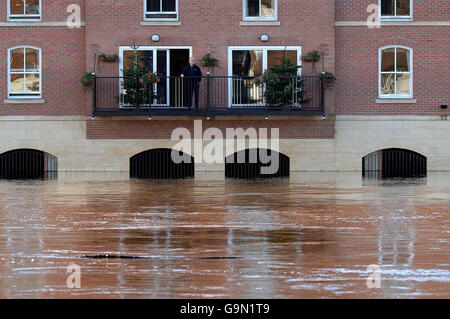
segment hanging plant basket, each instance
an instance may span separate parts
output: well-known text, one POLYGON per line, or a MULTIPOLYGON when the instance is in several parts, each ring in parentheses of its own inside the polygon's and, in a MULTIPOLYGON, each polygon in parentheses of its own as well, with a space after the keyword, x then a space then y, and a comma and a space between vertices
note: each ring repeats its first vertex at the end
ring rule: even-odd
POLYGON ((92 86, 95 75, 95 73, 91 72, 88 72, 84 73, 81 79, 81 83, 84 88, 87 88, 92 86))
POLYGON ((110 55, 102 54, 100 55, 99 56, 99 61, 103 62, 108 63, 118 62, 119 60, 119 59, 118 55, 114 54, 110 55))

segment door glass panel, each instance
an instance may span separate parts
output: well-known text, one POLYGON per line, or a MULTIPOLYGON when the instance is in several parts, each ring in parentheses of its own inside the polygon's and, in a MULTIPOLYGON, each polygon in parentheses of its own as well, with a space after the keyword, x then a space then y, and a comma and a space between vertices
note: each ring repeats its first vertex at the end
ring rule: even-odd
POLYGON ((410 74, 403 74, 399 73, 401 74, 396 74, 397 78, 396 83, 397 94, 401 94, 408 95, 410 94, 410 74))
POLYGON ((285 54, 288 59, 293 65, 297 65, 297 51, 293 50, 269 50, 267 56, 268 60, 267 65, 268 69, 272 68, 273 66, 278 65, 280 64, 284 55, 285 54))
POLYGON ((395 74, 389 73, 387 74, 381 74, 381 94, 395 94, 395 74))
POLYGON ((250 17, 258 17, 259 15, 259 1, 261 0, 247 0, 247 15, 250 17))
POLYGON ((26 76, 25 87, 25 91, 30 92, 39 92, 39 74, 27 74, 26 76))
POLYGON ((156 84, 157 88, 157 98, 158 104, 166 104, 168 103, 167 98, 167 80, 168 82, 167 75, 167 51, 165 50, 158 50, 157 53, 157 72, 159 79, 160 77, 160 82, 156 84))
POLYGON ((274 4, 274 0, 261 0, 261 16, 264 17, 274 17, 275 15, 274 4))
POLYGON ((397 53, 397 71, 406 71, 406 72, 410 71, 410 51, 406 49, 400 48, 398 48, 396 49, 397 53))
POLYGON ((389 48, 391 49, 386 49, 382 51, 381 62, 381 71, 395 71, 395 54, 394 56, 395 49, 393 48, 389 48))
POLYGON ((235 50, 232 54, 232 60, 233 76, 239 76, 232 79, 232 104, 236 104, 240 105, 244 104, 261 105, 263 102, 263 94, 262 85, 255 79, 263 74, 263 50, 235 50))

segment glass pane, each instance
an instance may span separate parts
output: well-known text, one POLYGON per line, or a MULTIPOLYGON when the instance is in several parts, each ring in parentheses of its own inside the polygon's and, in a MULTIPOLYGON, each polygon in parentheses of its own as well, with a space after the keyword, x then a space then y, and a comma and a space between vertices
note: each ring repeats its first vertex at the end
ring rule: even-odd
POLYGON ((10 77, 10 92, 23 92, 24 90, 24 75, 22 74, 11 74, 10 77))
POLYGON ((26 14, 39 14, 39 0, 26 0, 26 4, 25 11, 26 14))
POLYGON ((10 14, 24 14, 24 0, 10 0, 10 14))
POLYGON ((381 15, 391 16, 395 15, 395 0, 381 0, 381 15))
POLYGON ((397 74, 396 86, 397 92, 396 94, 402 94, 409 95, 410 93, 410 75, 409 73, 407 74, 397 74))
POLYGON ((165 12, 172 12, 176 11, 176 0, 163 0, 162 3, 162 11, 165 12))
POLYGON ((158 104, 167 104, 167 82, 166 78, 167 74, 167 51, 165 50, 158 50, 157 53, 157 73, 161 80, 157 85, 157 94, 158 104))
POLYGON ((381 63, 381 71, 395 71, 395 56, 394 54, 395 50, 394 48, 390 48, 388 49, 382 50, 381 63))
POLYGON ((381 94, 395 94, 395 75, 393 74, 381 74, 381 94))
POLYGON ((410 70, 410 51, 406 49, 401 48, 397 48, 397 71, 402 71, 409 72, 410 70))
POLYGON ((297 51, 293 50, 283 51, 285 50, 269 50, 268 53, 268 61, 267 65, 269 69, 275 65, 279 65, 281 62, 284 54, 286 54, 286 56, 290 61, 293 65, 297 65, 297 51))
POLYGON ((237 75, 241 76, 250 77, 262 75, 262 64, 263 50, 234 50, 232 59, 233 63, 233 75, 237 75))
POLYGON ((160 4, 160 0, 147 0, 147 11, 155 12, 159 12, 161 11, 160 4))
MULTIPOLYGON (((151 50, 149 51, 138 51, 138 58, 140 66, 145 66, 151 71, 153 71, 153 51, 151 50)), ((129 70, 135 62, 132 60, 133 56, 133 51, 131 50, 125 50, 123 54, 123 58, 124 70, 129 70)))
POLYGON ((233 79, 232 82, 232 104, 236 105, 251 104, 257 106, 263 104, 263 94, 262 85, 257 82, 253 77, 256 77, 262 75, 263 50, 239 50, 237 51, 233 51, 232 61, 233 65, 233 75, 242 76, 242 77, 233 79))
POLYGON ((39 70, 39 51, 34 49, 29 48, 25 48, 26 60, 26 70, 29 71, 35 71, 39 70))
POLYGON ((25 87, 25 91, 30 92, 39 92, 39 74, 27 74, 26 76, 25 87))
POLYGON ((409 16, 410 14, 410 1, 412 0, 397 0, 397 6, 396 15, 399 16, 409 16))
POLYGON ((264 17, 274 17, 275 15, 274 4, 274 0, 261 0, 261 16, 264 17))
POLYGON ((18 49, 11 50, 10 57, 10 71, 15 72, 20 71, 24 72, 24 49, 22 48, 16 48, 18 49))
POLYGON ((259 1, 261 0, 247 0, 247 15, 250 17, 258 17, 259 15, 259 1))

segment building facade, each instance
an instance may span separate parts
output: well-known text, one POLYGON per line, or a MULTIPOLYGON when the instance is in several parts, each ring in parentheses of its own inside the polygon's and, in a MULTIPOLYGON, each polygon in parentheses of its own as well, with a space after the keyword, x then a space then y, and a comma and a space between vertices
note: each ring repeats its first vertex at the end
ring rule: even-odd
MULTIPOLYGON (((358 171, 363 169, 362 160, 366 155, 385 149, 402 149, 416 152, 427 158, 427 170, 450 170, 449 111, 446 107, 450 99, 450 3, 434 0, 318 0, 313 2, 297 0, 231 0, 227 1, 163 0, 89 0, 3 0, 0 5, 0 131, 0 154, 19 149, 37 149, 57 159, 59 171, 129 171, 132 156, 153 149, 170 149, 178 142, 171 140, 172 130, 182 127, 194 132, 194 120, 202 120, 203 131, 214 126, 225 134, 226 128, 279 128, 280 140, 279 152, 290 158, 290 171, 358 171), (266 106, 265 84, 258 83, 265 71, 279 64, 283 56, 301 67, 302 84, 295 79, 287 79, 286 85, 301 85, 288 108, 271 108, 266 106), (158 74, 160 81, 152 86, 157 96, 151 105, 130 99, 132 89, 124 78, 135 50, 142 66, 158 74), (186 107, 189 94, 188 82, 180 77, 190 55, 196 57, 204 76, 200 84, 200 105, 191 110, 186 107), (336 75, 337 82, 330 87, 319 75, 323 70, 336 75), (95 72, 96 79, 85 88, 79 81, 85 72, 95 72), (207 54, 219 61, 214 67, 203 66, 198 61, 207 54), (320 52, 320 60, 313 64, 304 56, 313 51, 320 52), (300 90, 307 99, 298 104, 300 90)), ((208 164, 195 162, 195 176, 224 177, 225 163, 208 164)), ((224 148, 224 157, 232 155, 224 148)))

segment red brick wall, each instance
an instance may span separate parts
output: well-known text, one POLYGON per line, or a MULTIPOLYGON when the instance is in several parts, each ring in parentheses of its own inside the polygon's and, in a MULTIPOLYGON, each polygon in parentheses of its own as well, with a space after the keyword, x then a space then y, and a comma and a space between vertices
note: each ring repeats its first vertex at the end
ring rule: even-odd
MULTIPOLYGON (((440 104, 450 104, 450 26, 383 26, 378 29, 370 29, 364 26, 359 27, 339 26, 336 30, 336 75, 338 80, 335 86, 336 96, 336 114, 400 115, 437 115, 450 114, 450 110, 441 110, 440 104), (418 101, 414 104, 377 104, 378 92, 378 49, 387 45, 403 45, 413 48, 413 98, 418 101)), ((450 1, 427 1, 415 0, 413 8, 413 21, 450 21, 450 1)), ((366 8, 368 4, 378 2, 374 0, 336 0, 336 13, 337 21, 366 21, 367 17, 366 8)))
MULTIPOLYGON (((84 28, 75 28, 42 26, 36 27, 22 26, 14 27, 0 27, 0 85, 0 115, 86 115, 90 113, 91 107, 86 105, 85 93, 80 82, 81 75, 85 72, 85 35, 84 28), (3 100, 8 97, 7 84, 7 72, 8 48, 21 45, 28 45, 40 47, 42 56, 42 74, 42 98, 45 99, 45 104, 4 104, 3 100)), ((84 0, 58 0, 54 1, 42 1, 42 22, 66 22, 68 15, 65 10, 69 4, 79 4, 83 11, 84 0)), ((0 22, 7 22, 7 0, 2 0, 0 6, 0 22)))
MULTIPOLYGON (((193 137, 194 120, 148 120, 144 121, 140 120, 90 120, 86 121, 87 139, 170 139, 173 130, 180 127, 189 129, 193 137)), ((220 129, 225 136, 226 132, 226 128, 241 128, 246 129, 252 127, 257 129, 262 128, 266 128, 270 137, 270 128, 279 128, 279 136, 283 139, 333 139, 335 132, 335 121, 331 120, 277 120, 273 121, 267 120, 210 120, 201 122, 204 130, 210 127, 215 127, 220 129)))
MULTIPOLYGON (((413 17, 414 21, 449 21, 450 11, 450 1, 446 0, 413 0, 413 17)), ((336 0, 336 21, 366 21, 369 15, 366 11, 368 6, 371 4, 378 4, 378 0, 336 0)))

